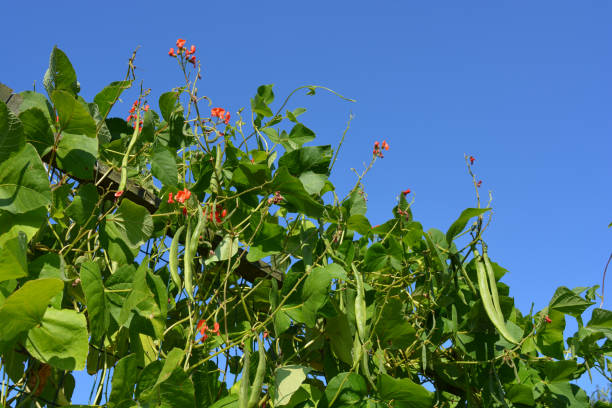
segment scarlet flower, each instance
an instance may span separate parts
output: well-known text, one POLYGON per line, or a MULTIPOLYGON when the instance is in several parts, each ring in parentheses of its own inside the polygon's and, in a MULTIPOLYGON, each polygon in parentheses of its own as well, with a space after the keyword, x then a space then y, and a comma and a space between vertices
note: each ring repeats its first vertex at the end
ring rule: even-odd
POLYGON ((173 199, 173 193, 171 192, 170 191, 168 201, 166 201, 170 204, 172 204, 176 202, 173 199))
POLYGON ((225 114, 225 110, 222 108, 212 108, 211 111, 211 116, 213 117, 217 117, 222 120, 225 114))
POLYGON ((227 210, 225 209, 223 209, 221 213, 221 217, 223 218, 226 217, 227 213, 227 210))
POLYGON ((114 195, 115 197, 119 197, 122 196, 123 192, 123 190, 121 190, 117 191, 114 195))
POLYGON ((547 323, 552 323, 552 321, 547 314, 544 319, 546 322, 547 323))
POLYGON ((229 123, 230 119, 230 113, 228 112, 226 112, 225 115, 224 123, 227 125, 229 123))
POLYGON ((176 54, 174 48, 170 48, 169 53, 168 51, 168 55, 172 57, 176 57, 176 54))
POLYGON ((182 211, 184 216, 187 216, 187 208, 185 207, 184 206, 182 211))
POLYGON ((382 149, 389 151, 387 150, 389 150, 389 146, 385 140, 382 143, 382 149))
POLYGON ((59 115, 56 115, 56 122, 59 122, 59 115))
POLYGON ((183 189, 183 190, 176 193, 175 197, 178 202, 183 203, 190 198, 191 194, 191 192, 186 188, 183 189))
POLYGON ((215 322, 213 326, 213 330, 210 331, 215 334, 220 335, 220 330, 219 332, 220 326, 218 322, 215 322))
POLYGON ((266 331, 264 331, 263 336, 264 339, 268 337, 268 332, 266 331))
POLYGON ((195 66, 196 64, 196 57, 194 56, 193 55, 189 61, 195 66))
POLYGON ((482 183, 482 180, 479 180, 477 183, 477 187, 480 188, 482 183))
POLYGON ((208 329, 208 328, 205 321, 203 320, 199 320, 197 326, 197 330, 201 331, 200 332, 203 336, 208 329))
POLYGON ((126 122, 130 122, 132 118, 132 117, 131 113, 126 119, 126 122))
POLYGON ((194 54, 196 51, 196 46, 194 45, 192 45, 189 52, 191 53, 189 54, 194 54))
POLYGON ((177 46, 179 50, 183 48, 186 42, 184 39, 180 39, 179 37, 176 42, 176 46, 177 46))
POLYGON ((376 141, 374 145, 374 149, 379 149, 380 147, 380 145, 378 141, 376 141))
POLYGON ((471 165, 474 163, 475 159, 473 156, 470 156, 469 159, 471 165))
POLYGON ((149 105, 144 105, 146 106, 142 109, 146 112, 150 109, 148 108, 150 108, 149 105))
POLYGON ((403 191, 402 192, 405 197, 406 195, 411 193, 411 190, 409 189, 407 189, 403 191))

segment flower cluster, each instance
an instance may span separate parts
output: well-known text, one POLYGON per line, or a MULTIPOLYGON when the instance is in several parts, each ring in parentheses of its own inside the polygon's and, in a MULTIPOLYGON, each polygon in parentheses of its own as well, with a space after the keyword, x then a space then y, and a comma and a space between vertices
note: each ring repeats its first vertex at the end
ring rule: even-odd
MULTIPOLYGON (((136 114, 136 110, 139 109, 140 101, 136 100, 132 105, 131 109, 129 111, 129 115, 126 119, 126 122, 131 123, 129 122, 133 121, 132 127, 136 129, 136 120, 137 116, 136 114)), ((149 111, 149 106, 148 104, 141 108, 145 112, 149 111)), ((139 131, 143 130, 142 129, 143 122, 142 118, 139 122, 139 131)))
POLYGON ((173 193, 171 192, 169 193, 169 197, 167 202, 170 204, 175 203, 174 199, 180 203, 183 203, 191 197, 191 192, 186 188, 185 187, 182 191, 178 191, 173 198, 173 193))
MULTIPOLYGON (((227 210, 220 207, 216 207, 216 210, 214 214, 215 221, 219 224, 223 222, 223 217, 224 219, 227 215, 227 210)), ((208 214, 208 220, 212 222, 213 218, 213 216, 212 212, 208 214)), ((204 215, 205 214, 205 210, 203 210, 204 215)))
POLYGON ((482 180, 479 180, 476 184, 477 187, 480 188, 482 184, 482 180))
POLYGON ((405 196, 411 193, 411 190, 409 189, 405 189, 407 190, 402 191, 402 194, 405 196))
POLYGON ((282 195, 281 196, 280 191, 277 191, 273 194, 275 195, 267 200, 267 201, 269 205, 275 204, 279 204, 284 199, 282 195))
POLYGON ((172 57, 177 57, 175 56, 184 54, 187 61, 193 64, 195 68, 196 62, 196 56, 195 58, 196 47, 195 45, 191 45, 190 49, 185 48, 186 40, 178 38, 176 44, 177 50, 170 48, 168 55, 172 57))
POLYGON ((475 161, 475 158, 472 156, 469 157, 470 165, 473 165, 475 161))
POLYGON ((221 120, 227 125, 229 123, 230 119, 230 113, 226 111, 222 108, 212 108, 211 111, 211 116, 213 117, 217 117, 221 120))
POLYGON ((378 157, 383 158, 382 150, 386 150, 387 151, 389 150, 389 146, 385 139, 382 143, 381 145, 378 141, 375 142, 373 151, 373 155, 378 157))
POLYGON ((208 337, 208 336, 207 332, 214 333, 212 334, 220 335, 220 327, 218 322, 215 322, 212 329, 209 328, 204 320, 200 320, 197 325, 197 329, 200 333, 202 336, 200 340, 202 342, 204 342, 208 337))

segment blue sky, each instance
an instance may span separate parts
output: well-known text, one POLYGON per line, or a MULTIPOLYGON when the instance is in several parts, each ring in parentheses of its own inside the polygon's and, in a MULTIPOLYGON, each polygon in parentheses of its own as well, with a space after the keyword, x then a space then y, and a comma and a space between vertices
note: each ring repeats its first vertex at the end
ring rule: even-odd
MULTIPOLYGON (((536 311, 546 306, 557 286, 601 286, 603 268, 612 248, 612 158, 612 46, 612 3, 604 1, 393 2, 387 0, 374 3, 357 1, 161 2, 135 3, 108 1, 102 3, 67 1, 48 3, 7 2, 3 5, 0 80, 18 91, 32 89, 33 80, 40 91, 51 47, 56 44, 70 57, 81 83, 82 94, 88 101, 109 82, 124 79, 127 60, 136 46, 140 46, 136 63, 139 77, 152 92, 151 100, 182 82, 180 73, 167 52, 179 37, 197 46, 204 72, 199 92, 232 112, 247 106, 258 85, 274 83, 277 102, 300 84, 324 85, 358 101, 350 103, 320 92, 314 97, 298 96, 289 107, 307 107, 302 121, 317 133, 319 144, 337 144, 351 112, 355 115, 331 180, 343 194, 356 182, 350 167, 360 170, 370 157, 373 141, 386 139, 391 148, 365 179, 370 219, 374 225, 387 219, 400 191, 409 188, 415 193, 414 215, 427 229, 433 227, 445 231, 463 209, 475 205, 474 190, 465 167, 463 153, 476 157, 474 169, 482 183, 481 194, 492 190, 494 217, 486 236, 492 258, 511 272, 504 278, 519 308, 527 313, 533 301, 536 311)), ((127 117, 131 96, 111 113, 127 117)), ((607 309, 612 308, 612 283, 608 282, 607 309)))

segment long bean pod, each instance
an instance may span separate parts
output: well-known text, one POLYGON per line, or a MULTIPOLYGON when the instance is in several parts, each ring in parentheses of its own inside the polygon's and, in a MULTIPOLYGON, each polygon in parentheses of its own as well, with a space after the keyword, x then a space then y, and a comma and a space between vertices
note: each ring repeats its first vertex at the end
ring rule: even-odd
POLYGON ((252 384, 249 398, 248 403, 248 408, 253 408, 258 404, 265 374, 266 366, 266 358, 265 347, 263 342, 259 335, 257 336, 258 348, 258 354, 259 358, 255 377, 252 384))
POLYGON ((182 285, 180 277, 178 273, 178 250, 180 237, 185 227, 186 226, 182 226, 177 229, 174 236, 170 247, 169 260, 169 265, 171 277, 175 285, 180 292, 182 285))

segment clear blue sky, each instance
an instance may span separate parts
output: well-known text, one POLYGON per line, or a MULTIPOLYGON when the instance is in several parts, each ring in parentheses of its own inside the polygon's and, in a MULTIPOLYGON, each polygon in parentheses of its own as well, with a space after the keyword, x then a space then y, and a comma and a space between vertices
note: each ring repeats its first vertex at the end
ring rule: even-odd
MULTIPOLYGON (((481 191, 493 190, 494 219, 486 235, 492 258, 511 272, 504 278, 519 308, 527 313, 533 301, 536 311, 546 306, 557 286, 577 287, 601 284, 603 269, 612 247, 612 157, 612 3, 605 1, 504 1, 371 2, 331 1, 281 1, 103 2, 3 2, 0 80, 18 91, 30 89, 35 79, 39 90, 52 46, 56 43, 71 59, 82 87, 82 95, 89 100, 109 82, 123 79, 127 60, 136 46, 140 46, 136 63, 139 77, 152 92, 152 100, 182 82, 175 60, 166 55, 179 36, 197 46, 204 73, 199 92, 233 112, 247 105, 259 84, 275 83, 277 100, 304 83, 324 85, 358 101, 352 104, 325 94, 296 98, 292 107, 304 106, 310 109, 302 120, 319 135, 319 144, 337 144, 351 111, 356 114, 331 180, 344 193, 355 183, 351 167, 358 169, 370 158, 373 141, 386 139, 391 148, 365 180, 371 221, 374 225, 387 219, 400 191, 409 188, 417 195, 412 212, 425 228, 435 227, 445 231, 461 210, 474 205, 474 191, 464 165, 464 152, 476 157, 475 170, 483 182, 481 191)), ((132 97, 110 114, 126 117, 132 97)), ((605 308, 612 309, 612 282, 609 278, 605 308)))

